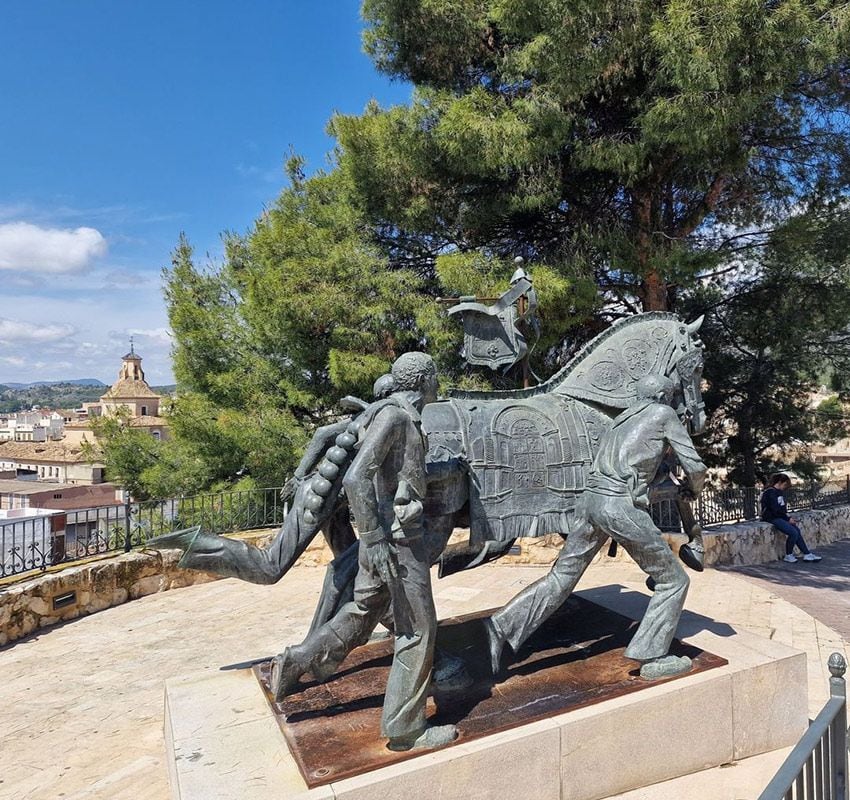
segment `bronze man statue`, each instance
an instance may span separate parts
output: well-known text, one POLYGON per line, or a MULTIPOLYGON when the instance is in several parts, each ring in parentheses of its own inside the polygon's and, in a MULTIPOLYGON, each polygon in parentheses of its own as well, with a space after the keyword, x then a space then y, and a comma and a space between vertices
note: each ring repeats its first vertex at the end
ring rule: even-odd
MULTIPOLYGON (((269 547, 261 548, 246 542, 205 532, 196 527, 160 536, 147 543, 151 547, 184 549, 180 567, 202 570, 258 584, 274 584, 285 575, 321 529, 335 557, 339 559, 355 541, 346 502, 337 502, 339 486, 334 479, 345 465, 355 444, 366 404, 353 398, 344 398, 343 403, 359 413, 352 417, 317 429, 294 474, 282 491, 282 499, 294 499, 293 507, 269 547)), ((390 374, 379 377, 372 390, 377 401, 385 400, 392 392, 394 384, 390 374)))
POLYGON ((667 654, 680 618, 690 580, 651 519, 649 512, 648 488, 668 447, 672 448, 689 479, 693 493, 701 491, 706 468, 692 444, 687 431, 670 405, 674 386, 668 378, 650 373, 637 383, 637 402, 617 416, 602 442, 590 469, 586 489, 580 498, 577 529, 570 532, 561 554, 548 574, 518 594, 486 622, 493 670, 497 673, 504 644, 509 643, 514 651, 567 599, 590 562, 609 536, 623 547, 655 582, 654 595, 625 655, 642 663, 641 676, 650 679, 681 673, 691 668, 690 659, 667 654))
POLYGON ((278 700, 293 688, 301 675, 309 671, 320 680, 331 675, 352 648, 365 642, 391 603, 394 633, 394 656, 386 689, 380 732, 389 739, 388 748, 396 750, 442 746, 458 735, 455 726, 426 727, 425 706, 431 678, 437 623, 430 582, 431 549, 423 519, 423 501, 426 489, 425 459, 427 448, 419 414, 424 405, 437 399, 436 370, 430 356, 417 352, 401 356, 391 367, 396 389, 386 401, 373 404, 364 414, 356 455, 346 473, 342 483, 360 535, 357 573, 353 602, 347 603, 329 621, 311 633, 301 645, 289 647, 272 661, 272 689, 278 700))

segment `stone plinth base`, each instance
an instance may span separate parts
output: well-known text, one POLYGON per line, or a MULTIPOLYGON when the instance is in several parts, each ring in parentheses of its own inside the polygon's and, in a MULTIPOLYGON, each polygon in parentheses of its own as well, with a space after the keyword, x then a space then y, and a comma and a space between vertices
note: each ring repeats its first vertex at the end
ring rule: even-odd
MULTIPOLYGON (((685 643, 721 656, 729 664, 587 706, 358 775, 308 789, 257 681, 247 668, 170 681, 166 688, 166 733, 173 797, 183 800, 314 798, 344 798, 348 800, 377 800, 458 797, 474 800, 510 795, 545 800, 594 800, 786 746, 796 741, 807 725, 805 655, 773 642, 736 632, 722 623, 686 612, 678 633, 685 643)), ((581 593, 585 598, 633 618, 641 617, 648 598, 617 586, 581 593)))

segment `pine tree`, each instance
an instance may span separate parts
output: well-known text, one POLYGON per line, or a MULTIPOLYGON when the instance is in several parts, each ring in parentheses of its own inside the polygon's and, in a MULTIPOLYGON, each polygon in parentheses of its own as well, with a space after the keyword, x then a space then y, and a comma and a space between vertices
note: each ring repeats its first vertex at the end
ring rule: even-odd
POLYGON ((565 275, 592 278, 606 296, 620 299, 631 311, 671 308, 677 291, 735 245, 711 234, 724 224, 756 225, 796 204, 830 196, 847 183, 848 132, 841 111, 848 101, 848 8, 845 3, 808 0, 580 0, 365 0, 365 48, 385 74, 414 82, 416 92, 412 104, 383 110, 372 104, 362 116, 335 116, 330 127, 340 142, 339 162, 350 177, 359 204, 393 260, 432 278, 436 255, 451 249, 526 256, 554 267, 565 275))
MULTIPOLYGON (((706 345, 705 377, 708 385, 704 395, 710 423, 703 445, 715 464, 727 467, 732 481, 750 487, 779 467, 789 467, 790 451, 805 450, 806 444, 822 438, 839 438, 848 429, 845 420, 823 420, 811 406, 811 395, 830 376, 839 390, 846 393, 850 356, 850 213, 844 206, 833 210, 796 215, 787 221, 764 242, 763 246, 730 265, 734 269, 684 299, 684 308, 689 315, 707 314, 700 334, 706 345)), ((803 474, 815 474, 804 452, 793 468, 803 474)))

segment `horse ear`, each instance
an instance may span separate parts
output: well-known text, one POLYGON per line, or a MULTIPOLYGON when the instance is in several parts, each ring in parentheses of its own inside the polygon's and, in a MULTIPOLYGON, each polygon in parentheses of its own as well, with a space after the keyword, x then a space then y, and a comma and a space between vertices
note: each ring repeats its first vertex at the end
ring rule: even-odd
POLYGON ((699 330, 704 320, 704 315, 703 315, 693 322, 686 325, 689 332, 692 335, 696 334, 699 330))

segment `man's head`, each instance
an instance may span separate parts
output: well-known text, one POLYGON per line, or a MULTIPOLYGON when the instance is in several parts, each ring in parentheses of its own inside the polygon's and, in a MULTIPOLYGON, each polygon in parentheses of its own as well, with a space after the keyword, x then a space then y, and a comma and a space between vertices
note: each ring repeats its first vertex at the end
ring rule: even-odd
POLYGON ((781 472, 773 475, 771 479, 771 486, 784 491, 790 487, 791 483, 790 477, 786 474, 781 472))
POLYGON ((395 391, 405 391, 418 392, 421 396, 424 403, 433 402, 437 397, 437 375, 435 365, 431 357, 426 354, 418 352, 410 352, 402 355, 393 363, 391 373, 395 386, 395 391))
POLYGON ((389 397, 395 389, 395 382, 392 374, 387 373, 382 375, 374 382, 373 389, 373 396, 375 400, 380 400, 389 397))
POLYGON ((672 401, 675 389, 673 382, 668 378, 659 374, 651 373, 638 380, 636 387, 637 396, 639 400, 653 400, 668 404, 672 401))

